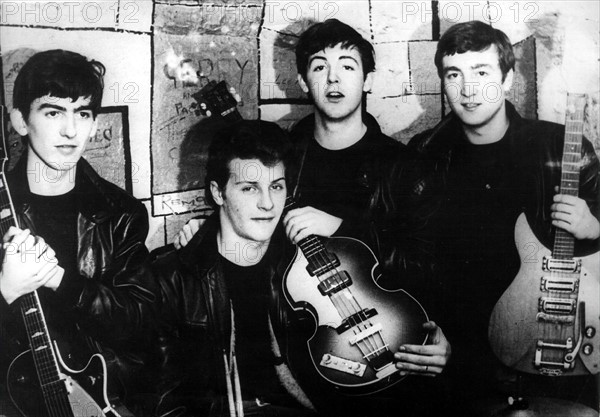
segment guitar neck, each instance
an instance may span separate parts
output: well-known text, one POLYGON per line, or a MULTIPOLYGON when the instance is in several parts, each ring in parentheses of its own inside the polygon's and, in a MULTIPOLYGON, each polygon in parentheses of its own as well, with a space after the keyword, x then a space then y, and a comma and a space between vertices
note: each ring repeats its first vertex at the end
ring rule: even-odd
MULTIPOLYGON (((66 396, 66 388, 60 377, 57 358, 53 349, 48 329, 37 291, 32 292, 24 295, 17 300, 19 304, 41 388, 49 415, 53 417, 73 415, 66 396)), ((3 236, 11 226, 19 226, 5 176, 6 150, 4 108, 0 107, 0 131, 2 148, 0 153, 3 157, 0 172, 0 232, 3 236)), ((22 254, 27 257, 36 256, 32 252, 22 254)), ((5 252, 15 250, 15 248, 6 247, 5 252)))
MULTIPOLYGON (((582 94, 575 94, 569 93, 567 97, 567 108, 562 162, 561 167, 561 176, 560 193, 573 196, 578 197, 581 162, 583 127, 583 114, 586 100, 586 96, 582 94)), ((557 228, 555 234, 553 253, 554 258, 569 259, 573 257, 574 253, 574 237, 568 232, 562 229, 557 228)))

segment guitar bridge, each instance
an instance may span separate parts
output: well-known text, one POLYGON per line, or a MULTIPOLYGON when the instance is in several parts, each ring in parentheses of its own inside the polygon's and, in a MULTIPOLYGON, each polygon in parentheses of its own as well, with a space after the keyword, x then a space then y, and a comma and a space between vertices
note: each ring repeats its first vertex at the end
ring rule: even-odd
POLYGON ((568 338, 564 344, 544 342, 545 341, 538 340, 534 360, 534 366, 539 369, 542 374, 547 375, 561 375, 563 370, 568 370, 575 367, 575 363, 571 357, 573 355, 565 355, 563 362, 552 362, 543 360, 543 349, 550 349, 563 350, 568 353, 572 351, 574 346, 572 338, 568 338))

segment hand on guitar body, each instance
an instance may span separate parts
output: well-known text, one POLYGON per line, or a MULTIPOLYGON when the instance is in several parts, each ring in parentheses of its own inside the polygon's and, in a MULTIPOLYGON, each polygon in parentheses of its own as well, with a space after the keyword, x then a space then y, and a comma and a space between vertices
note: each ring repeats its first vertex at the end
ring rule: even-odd
POLYGON ((28 229, 22 230, 12 225, 3 237, 4 257, 0 274, 0 292, 9 305, 18 298, 43 286, 56 290, 62 281, 64 269, 59 266, 53 249, 49 247, 41 237, 33 236, 28 229))
POLYGON ((341 218, 334 216, 310 206, 289 210, 283 218, 286 234, 292 243, 296 244, 308 236, 313 235, 328 237, 332 236, 339 228, 343 221, 341 218))
POLYGON ((579 197, 562 194, 556 194, 553 199, 554 203, 551 206, 552 213, 551 214, 553 226, 560 228, 570 233, 577 239, 597 239, 600 235, 600 223, 592 214, 585 200, 579 197))
POLYGON ((400 375, 419 375, 423 376, 434 377, 442 373, 451 355, 451 346, 440 327, 433 321, 429 321, 423 324, 423 328, 427 331, 429 335, 428 339, 430 343, 425 345, 404 345, 400 347, 400 352, 395 353, 394 358, 396 362, 396 366, 400 371, 400 375))

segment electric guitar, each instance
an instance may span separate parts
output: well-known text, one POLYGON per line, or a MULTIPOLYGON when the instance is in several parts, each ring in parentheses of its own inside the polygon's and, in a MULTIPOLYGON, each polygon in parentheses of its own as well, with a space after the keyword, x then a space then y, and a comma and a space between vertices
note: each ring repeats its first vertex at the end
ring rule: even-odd
MULTIPOLYGON (((30 417, 46 416, 53 417, 66 417, 119 416, 109 401, 107 392, 106 365, 104 358, 98 354, 93 355, 83 370, 72 370, 65 364, 56 343, 52 343, 37 290, 20 297, 17 301, 24 323, 30 346, 30 350, 23 352, 14 359, 9 367, 7 377, 7 388, 12 401, 23 416, 30 417), (99 404, 88 392, 94 392, 104 405, 99 404), (88 386, 88 391, 84 390, 78 381, 88 386)), ((2 137, 0 153, 2 160, 0 175, 0 232, 3 236, 11 226, 18 226, 13 205, 5 178, 4 170, 7 159, 5 136, 5 109, 0 105, 0 133, 2 137)))
POLYGON ((294 310, 310 312, 316 323, 315 333, 307 340, 307 347, 313 366, 321 377, 345 393, 361 395, 375 392, 389 387, 402 379, 393 361, 393 355, 402 344, 426 344, 427 334, 421 326, 428 320, 426 312, 412 296, 403 290, 388 291, 378 286, 377 281, 380 276, 377 259, 369 247, 359 240, 347 237, 324 238, 312 235, 299 242, 295 256, 286 271, 283 284, 285 297, 294 310))
MULTIPOLYGON (((518 217, 515 229, 515 241, 522 261, 520 269, 515 279, 497 303, 492 313, 488 333, 490 344, 496 356, 507 366, 526 373, 557 376, 596 374, 600 371, 600 321, 599 258, 598 253, 582 257, 574 257, 574 237, 564 230, 555 228, 554 245, 552 251, 544 247, 533 233, 524 213, 518 217)), ((584 95, 568 94, 567 109, 563 152, 560 194, 578 196, 582 144, 584 95)))

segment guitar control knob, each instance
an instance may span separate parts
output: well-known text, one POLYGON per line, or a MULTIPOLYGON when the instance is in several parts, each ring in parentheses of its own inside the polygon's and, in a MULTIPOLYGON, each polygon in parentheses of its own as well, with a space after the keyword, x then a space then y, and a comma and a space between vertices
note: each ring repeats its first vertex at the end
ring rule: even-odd
POLYGON ((589 326, 585 328, 585 335, 587 338, 591 338, 595 336, 596 331, 594 327, 590 326, 589 326))
POLYGON ((331 361, 331 355, 329 354, 324 354, 323 357, 323 363, 325 364, 329 364, 331 361))
POLYGON ((589 355, 593 352, 593 348, 591 344, 585 344, 583 347, 583 352, 585 355, 589 355))

